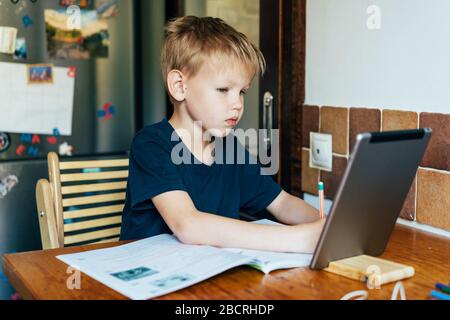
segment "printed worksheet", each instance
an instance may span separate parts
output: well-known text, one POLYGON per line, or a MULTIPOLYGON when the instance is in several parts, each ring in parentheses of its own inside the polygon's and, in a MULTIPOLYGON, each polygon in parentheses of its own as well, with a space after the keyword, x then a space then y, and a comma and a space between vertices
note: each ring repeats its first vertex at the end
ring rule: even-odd
MULTIPOLYGON (((180 242, 174 235, 163 234, 116 247, 57 256, 57 258, 74 268, 79 270, 107 286, 132 299, 148 299, 163 295, 195 284, 232 268, 242 265, 248 265, 269 274, 272 270, 298 267, 306 267, 311 263, 312 254, 273 252, 232 248, 220 248, 202 245, 187 245, 180 242)), ((260 220, 252 223, 275 225, 279 224, 268 220, 260 220)))
POLYGON ((164 234, 117 247, 96 250, 59 256, 57 258, 74 268, 77 269, 109 287, 132 299, 139 300, 148 299, 181 289, 204 280, 231 268, 251 262, 252 258, 235 253, 208 246, 186 245, 181 243, 173 235, 164 234))

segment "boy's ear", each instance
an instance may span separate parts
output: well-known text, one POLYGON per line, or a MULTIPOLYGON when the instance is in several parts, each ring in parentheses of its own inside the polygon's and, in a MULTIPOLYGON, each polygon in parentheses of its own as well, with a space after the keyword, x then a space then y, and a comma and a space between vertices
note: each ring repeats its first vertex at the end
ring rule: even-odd
POLYGON ((174 69, 169 72, 167 78, 167 83, 169 92, 172 97, 176 100, 180 102, 184 100, 186 91, 185 88, 185 77, 181 71, 177 70, 174 69))

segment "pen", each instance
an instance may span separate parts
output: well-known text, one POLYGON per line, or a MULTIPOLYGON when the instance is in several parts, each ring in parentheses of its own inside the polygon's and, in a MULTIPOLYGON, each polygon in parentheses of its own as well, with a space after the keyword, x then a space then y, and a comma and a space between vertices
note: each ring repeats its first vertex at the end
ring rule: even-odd
POLYGON ((319 182, 318 184, 319 200, 319 205, 320 219, 323 219, 324 217, 324 186, 323 182, 319 182))
POLYGON ((445 293, 450 294, 450 287, 445 285, 441 283, 436 283, 435 287, 445 293))
POLYGON ((431 293, 431 297, 442 300, 450 300, 450 295, 445 294, 434 290, 431 293))

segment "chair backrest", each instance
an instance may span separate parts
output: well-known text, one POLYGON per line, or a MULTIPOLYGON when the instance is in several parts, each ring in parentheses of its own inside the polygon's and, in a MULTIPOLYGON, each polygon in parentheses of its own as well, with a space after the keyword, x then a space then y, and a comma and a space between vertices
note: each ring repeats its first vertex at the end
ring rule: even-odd
POLYGON ((60 161, 56 153, 50 152, 48 158, 49 180, 43 179, 39 180, 36 189, 36 195, 41 233, 42 244, 44 249, 57 248, 74 245, 117 241, 120 235, 121 217, 125 199, 125 192, 128 174, 128 158, 103 160, 77 161, 60 161))

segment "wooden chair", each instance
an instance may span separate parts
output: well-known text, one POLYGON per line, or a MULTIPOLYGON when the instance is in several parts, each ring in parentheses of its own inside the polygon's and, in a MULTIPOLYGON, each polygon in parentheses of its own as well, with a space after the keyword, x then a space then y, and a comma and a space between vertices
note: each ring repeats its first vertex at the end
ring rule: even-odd
POLYGON ((48 162, 49 180, 45 179, 39 180, 36 186, 36 197, 43 250, 67 246, 117 241, 120 235, 121 215, 124 206, 126 183, 128 175, 128 159, 95 160, 91 161, 60 161, 56 153, 50 152, 48 156, 48 162))

